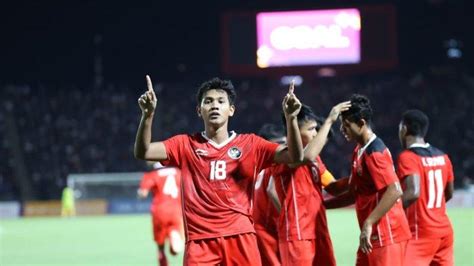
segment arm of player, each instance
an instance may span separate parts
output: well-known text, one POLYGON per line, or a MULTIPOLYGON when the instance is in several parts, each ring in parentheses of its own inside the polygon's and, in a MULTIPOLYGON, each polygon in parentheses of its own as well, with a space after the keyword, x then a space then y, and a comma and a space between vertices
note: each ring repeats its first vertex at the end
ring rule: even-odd
POLYGON ((134 147, 134 155, 137 159, 158 161, 167 159, 166 149, 164 144, 161 142, 155 142, 151 143, 151 131, 153 118, 157 103, 157 99, 154 91, 150 77, 147 74, 146 78, 148 90, 138 99, 138 103, 142 112, 140 123, 137 132, 134 147))
POLYGON ((403 192, 402 200, 403 204, 403 206, 405 209, 407 208, 419 198, 420 194, 420 177, 417 173, 412 175, 406 176, 404 179, 404 183, 406 188, 403 192))
POLYGON ((301 109, 302 104, 301 103, 294 93, 294 81, 290 85, 289 91, 284 98, 282 103, 282 107, 284 112, 286 122, 287 134, 287 150, 284 145, 280 145, 275 153, 274 162, 279 163, 300 163, 303 159, 303 147, 299 129, 297 121, 297 116, 301 109))
POLYGON ((372 250, 372 245, 370 241, 370 237, 372 233, 372 226, 379 221, 379 219, 389 211, 396 202, 403 194, 399 182, 395 182, 387 186, 386 190, 380 201, 375 208, 370 214, 363 224, 360 236, 360 248, 362 252, 366 253, 370 253, 372 250))
MULTIPOLYGON (((335 197, 324 201, 324 206, 325 204, 326 209, 332 209, 344 207, 351 205, 355 203, 355 196, 353 192, 349 187, 347 184, 346 191, 335 197)), ((338 182, 340 181, 335 181, 338 182)))
MULTIPOLYGON (((344 178, 340 178, 339 180, 334 180, 324 187, 325 191, 329 193, 329 194, 333 196, 337 196, 349 190, 348 182, 349 178, 347 177, 344 178)), ((324 178, 324 173, 323 176, 324 178)))
POLYGON ((453 197, 454 191, 454 185, 452 181, 448 181, 444 192, 445 196, 445 202, 447 202, 453 197))
POLYGON ((149 193, 149 190, 145 189, 141 189, 141 188, 137 190, 137 196, 139 199, 143 199, 147 197, 149 193))
POLYGON ((313 161, 320 153, 327 141, 328 135, 334 122, 336 122, 341 112, 348 110, 350 107, 350 101, 346 101, 336 105, 331 109, 330 113, 325 121, 319 130, 315 138, 312 139, 304 149, 304 153, 303 162, 309 162, 313 161))

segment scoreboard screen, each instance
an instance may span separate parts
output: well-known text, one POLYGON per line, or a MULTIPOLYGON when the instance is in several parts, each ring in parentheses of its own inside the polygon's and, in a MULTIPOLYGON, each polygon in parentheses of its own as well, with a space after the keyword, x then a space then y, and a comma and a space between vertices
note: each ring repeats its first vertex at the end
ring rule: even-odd
POLYGON ((312 10, 276 12, 262 12, 256 14, 257 54, 256 63, 259 68, 291 66, 345 64, 359 63, 361 58, 360 44, 361 18, 358 9, 352 8, 350 9, 312 10))

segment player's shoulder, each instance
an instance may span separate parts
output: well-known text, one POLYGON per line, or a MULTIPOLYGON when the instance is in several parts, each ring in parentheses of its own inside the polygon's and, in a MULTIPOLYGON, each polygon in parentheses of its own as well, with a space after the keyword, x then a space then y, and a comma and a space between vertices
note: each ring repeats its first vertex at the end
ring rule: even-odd
POLYGON ((384 153, 384 152, 387 148, 384 142, 378 137, 376 137, 368 146, 366 149, 366 154, 370 156, 371 155, 374 153, 381 152, 379 153, 384 153))
POLYGON ((426 144, 422 145, 414 145, 408 149, 408 150, 417 155, 423 157, 427 157, 442 156, 446 155, 446 153, 436 147, 429 144, 426 144))

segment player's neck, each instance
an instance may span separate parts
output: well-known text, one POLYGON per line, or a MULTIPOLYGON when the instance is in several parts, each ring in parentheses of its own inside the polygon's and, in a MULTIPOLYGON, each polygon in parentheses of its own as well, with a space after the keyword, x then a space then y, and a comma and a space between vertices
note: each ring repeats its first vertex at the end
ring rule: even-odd
POLYGON ((405 148, 409 148, 411 145, 416 144, 424 144, 426 143, 424 139, 424 138, 413 136, 406 136, 405 139, 405 148))
POLYGON ((229 134, 227 124, 222 125, 224 126, 216 127, 210 126, 206 126, 205 131, 207 138, 213 141, 218 144, 219 144, 225 141, 229 138, 229 134))
POLYGON ((369 128, 364 131, 363 132, 358 140, 358 142, 362 147, 366 145, 370 140, 374 134, 372 130, 369 128))

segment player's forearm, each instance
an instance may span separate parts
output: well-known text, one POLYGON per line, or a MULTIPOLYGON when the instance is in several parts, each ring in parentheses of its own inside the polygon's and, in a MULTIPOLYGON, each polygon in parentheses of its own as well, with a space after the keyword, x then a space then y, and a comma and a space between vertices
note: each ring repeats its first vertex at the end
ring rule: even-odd
POLYGON ((402 200, 403 206, 403 208, 407 208, 417 200, 419 196, 419 194, 417 195, 413 189, 408 189, 403 192, 402 200))
POLYGON ((139 159, 145 159, 146 157, 146 153, 150 145, 151 141, 151 131, 153 118, 153 114, 149 115, 147 115, 143 114, 141 118, 139 126, 137 132, 134 147, 134 156, 139 159))
POLYGON ((347 177, 345 177, 331 183, 323 189, 327 190, 325 191, 327 192, 333 196, 337 196, 347 191, 348 191, 348 182, 349 178, 347 177))
POLYGON ((326 209, 332 209, 344 207, 354 204, 355 200, 355 197, 351 190, 347 190, 347 191, 343 193, 338 196, 324 201, 324 206, 325 204, 326 209))
POLYGON ((396 202, 402 195, 402 192, 400 186, 398 182, 397 181, 396 183, 389 185, 386 190, 384 194, 378 204, 368 217, 365 222, 366 223, 372 225, 378 222, 380 218, 386 214, 393 206, 396 202))
POLYGON ((302 162, 303 158, 303 147, 299 129, 296 116, 294 117, 288 117, 286 118, 287 128, 287 141, 289 157, 291 161, 290 163, 297 163, 302 162))
POLYGON ((319 155, 326 143, 328 134, 329 134, 332 125, 332 121, 328 119, 327 119, 319 130, 318 133, 315 138, 313 138, 309 144, 305 147, 304 152, 304 161, 307 162, 312 161, 319 155))

